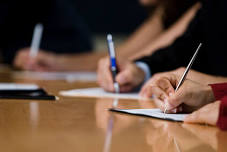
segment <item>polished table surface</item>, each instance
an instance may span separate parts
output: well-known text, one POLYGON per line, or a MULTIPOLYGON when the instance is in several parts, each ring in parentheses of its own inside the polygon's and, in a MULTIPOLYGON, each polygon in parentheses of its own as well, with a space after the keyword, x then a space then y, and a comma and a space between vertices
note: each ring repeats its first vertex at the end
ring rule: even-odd
MULTIPOLYGON (((220 151, 222 152, 227 151, 227 133, 221 131, 215 127, 200 125, 192 125, 149 118, 109 112, 108 109, 112 107, 113 99, 91 98, 75 98, 63 97, 58 94, 60 90, 91 87, 97 86, 96 82, 73 82, 69 83, 65 81, 41 81, 31 79, 27 80, 12 78, 12 72, 5 72, 0 75, 1 82, 35 83, 44 88, 51 94, 57 95, 60 99, 56 101, 20 100, 0 100, 0 150, 3 152, 9 152, 13 151, 20 152, 38 152, 42 151, 55 152, 141 152, 162 152, 166 151, 171 152, 199 152, 203 151, 207 152, 220 151)), ((119 100, 118 108, 153 108, 154 106, 152 102, 139 101, 133 100, 119 100)))

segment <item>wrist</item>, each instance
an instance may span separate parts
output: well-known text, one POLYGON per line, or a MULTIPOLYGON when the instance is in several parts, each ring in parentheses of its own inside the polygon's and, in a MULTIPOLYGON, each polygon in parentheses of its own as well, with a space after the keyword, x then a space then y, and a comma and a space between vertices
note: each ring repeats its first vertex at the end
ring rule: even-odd
POLYGON ((207 103, 205 104, 208 104, 215 101, 215 97, 212 89, 211 86, 207 85, 204 87, 205 96, 206 94, 206 99, 207 103))
POLYGON ((135 67, 138 69, 136 70, 139 75, 139 77, 141 80, 140 79, 141 83, 142 84, 145 80, 146 82, 146 74, 143 69, 139 68, 141 67, 135 67))
POLYGON ((143 82, 145 82, 149 80, 151 76, 151 73, 149 68, 147 64, 142 62, 136 62, 135 65, 136 63, 136 67, 140 70, 138 70, 142 75, 143 73, 143 82))

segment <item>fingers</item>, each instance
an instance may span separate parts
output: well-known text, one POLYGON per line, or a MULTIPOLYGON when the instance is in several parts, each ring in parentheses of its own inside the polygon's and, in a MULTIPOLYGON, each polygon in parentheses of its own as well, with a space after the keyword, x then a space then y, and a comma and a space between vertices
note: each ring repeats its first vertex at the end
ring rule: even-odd
POLYGON ((21 69, 26 70, 42 71, 46 71, 46 69, 49 69, 48 62, 50 62, 50 54, 40 50, 36 57, 32 58, 30 56, 30 48, 24 48, 26 49, 19 50, 16 56, 15 57, 14 62, 14 66, 15 66, 21 69))
POLYGON ((116 81, 118 82, 120 86, 124 86, 124 85, 132 83, 133 79, 133 76, 131 72, 130 73, 130 69, 126 69, 122 71, 116 76, 116 81))
POLYGON ((28 49, 25 49, 18 51, 14 59, 14 66, 21 69, 26 69, 27 63, 29 59, 29 50, 28 49))
POLYGON ((135 64, 130 62, 126 62, 126 63, 120 65, 119 67, 121 67, 119 72, 116 78, 116 81, 119 83, 121 92, 127 92, 131 91, 135 88, 142 84, 144 80, 145 76, 145 73, 138 67, 135 64))
POLYGON ((143 97, 146 98, 156 98, 162 101, 164 101, 168 99, 168 96, 165 91, 160 88, 157 86, 150 86, 148 87, 147 87, 143 93, 143 97))
POLYGON ((160 97, 158 96, 162 96, 166 98, 169 96, 169 95, 174 93, 174 89, 172 85, 168 79, 164 77, 162 77, 158 79, 153 78, 147 83, 145 85, 142 89, 140 93, 141 96, 147 98, 149 98, 153 96, 154 95, 160 97))
POLYGON ((175 92, 174 87, 168 79, 164 77, 165 78, 157 80, 156 85, 158 86, 163 90, 164 90, 165 93, 169 95, 174 93, 175 92))
POLYGON ((107 57, 102 59, 101 59, 98 64, 97 77, 98 84, 105 90, 107 91, 114 92, 114 88, 112 76, 110 69, 110 64, 108 59, 107 57))
MULTIPOLYGON (((143 82, 144 78, 144 74, 142 70, 140 69, 134 64, 130 62, 125 62, 127 61, 122 62, 118 60, 118 64, 117 62, 118 68, 118 73, 116 77, 116 81, 117 81, 120 87, 120 91, 123 92, 128 92, 132 90, 134 88, 138 86, 143 82)), ((110 62, 108 57, 107 57, 105 58, 104 58, 99 61, 97 73, 98 73, 98 79, 97 79, 100 86, 104 88, 107 92, 108 91, 114 92, 114 89, 113 80, 110 68, 110 62)))
POLYGON ((189 115, 185 117, 184 122, 187 123, 198 123, 203 124, 216 125, 218 118, 220 102, 218 100, 217 102, 209 104, 196 111, 189 115))
POLYGON ((200 111, 196 111, 191 114, 185 117, 184 122, 189 123, 204 123, 204 121, 201 117, 200 111))
POLYGON ((153 102, 154 102, 157 107, 158 108, 163 111, 165 110, 165 102, 164 101, 159 99, 160 98, 154 98, 153 102))
POLYGON ((139 94, 141 97, 146 97, 147 90, 149 87, 149 85, 150 87, 153 81, 152 77, 151 79, 146 82, 142 87, 139 94))
POLYGON ((133 81, 135 81, 135 78, 134 80, 133 75, 129 68, 125 68, 127 69, 122 69, 122 71, 120 71, 116 77, 116 81, 117 81, 120 87, 121 92, 128 92, 132 90, 134 88, 133 81))
POLYGON ((179 77, 174 74, 170 73, 162 73, 157 75, 156 75, 151 79, 145 85, 142 89, 140 93, 141 96, 145 98, 150 98, 155 97, 155 102, 158 107, 163 111, 167 110, 167 113, 171 113, 182 112, 182 107, 180 106, 182 103, 181 97, 181 93, 175 93, 175 89, 174 89, 176 85, 179 77))

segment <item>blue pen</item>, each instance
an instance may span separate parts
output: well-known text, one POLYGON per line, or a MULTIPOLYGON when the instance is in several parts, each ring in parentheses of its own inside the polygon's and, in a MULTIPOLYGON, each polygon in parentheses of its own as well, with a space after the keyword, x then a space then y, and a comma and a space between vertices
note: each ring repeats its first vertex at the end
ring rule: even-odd
POLYGON ((114 44, 112 39, 112 35, 110 34, 108 34, 107 37, 108 47, 110 59, 111 66, 111 70, 114 83, 115 93, 119 93, 120 92, 120 88, 118 83, 116 81, 117 70, 116 57, 115 53, 114 44))

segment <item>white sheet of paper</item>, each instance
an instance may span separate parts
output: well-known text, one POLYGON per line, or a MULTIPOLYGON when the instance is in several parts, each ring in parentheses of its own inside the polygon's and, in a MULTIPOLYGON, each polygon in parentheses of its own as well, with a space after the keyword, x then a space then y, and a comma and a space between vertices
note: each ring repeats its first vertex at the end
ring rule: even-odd
POLYGON ((139 93, 124 93, 118 94, 106 92, 101 88, 88 88, 84 89, 78 89, 65 91, 61 91, 60 94, 61 95, 65 96, 78 97, 93 97, 106 98, 110 98, 127 99, 140 99, 139 95, 137 94, 139 93))
POLYGON ((24 84, 10 83, 0 83, 0 90, 37 90, 39 87, 37 85, 33 84, 24 84))
POLYGON ((176 121, 183 121, 185 117, 188 114, 165 114, 159 109, 119 109, 115 108, 110 110, 113 111, 125 113, 135 115, 139 115, 151 117, 161 119, 176 121))
POLYGON ((94 72, 38 72, 26 71, 24 72, 14 72, 13 75, 14 78, 29 79, 46 80, 65 80, 70 82, 75 81, 96 81, 96 73, 94 72))

